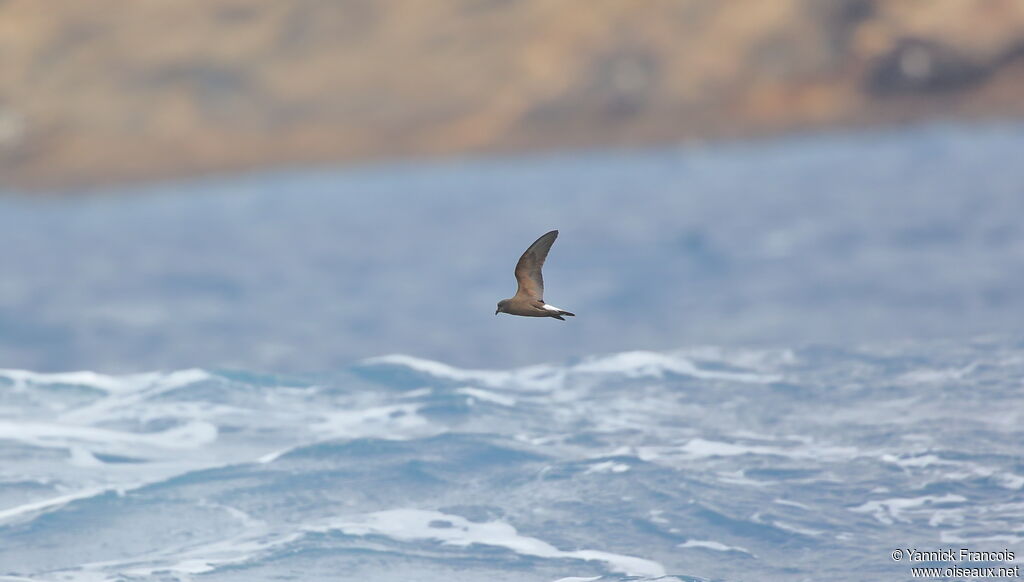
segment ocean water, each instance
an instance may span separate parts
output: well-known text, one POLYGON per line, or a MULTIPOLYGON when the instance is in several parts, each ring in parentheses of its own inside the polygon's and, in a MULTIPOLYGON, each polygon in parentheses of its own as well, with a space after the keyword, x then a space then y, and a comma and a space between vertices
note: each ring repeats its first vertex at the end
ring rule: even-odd
POLYGON ((400 354, 367 359, 335 373, 310 377, 190 370, 121 376, 0 371, 0 572, 13 580, 361 580, 406 581, 757 580, 911 580, 911 567, 930 565, 891 558, 894 549, 1014 551, 1017 561, 989 561, 990 566, 1019 566, 1024 550, 1024 341, 978 340, 969 342, 909 342, 848 349, 726 349, 705 347, 663 352, 633 351, 512 369, 464 369, 400 354))
POLYGON ((101 190, 68 198, 0 197, 0 366, 41 371, 90 370, 127 373, 197 367, 299 372, 336 370, 360 359, 391 353, 407 353, 464 367, 506 368, 628 350, 668 350, 689 345, 847 345, 853 342, 1016 333, 1024 319, 1024 125, 942 126, 860 134, 811 136, 750 143, 378 166, 337 170, 283 172, 101 190), (495 303, 514 294, 513 265, 527 245, 555 227, 561 231, 545 267, 546 300, 579 315, 569 323, 494 316, 495 303))
POLYGON ((933 126, 736 144, 282 172, 97 190, 66 198, 0 196, 0 581, 372 580, 377 581, 845 581, 915 579, 914 567, 939 567, 938 579, 965 579, 949 567, 1019 567, 1024 559, 1024 191, 1024 126, 933 126), (551 227, 562 230, 545 267, 546 300, 579 314, 565 322, 493 315, 494 303, 515 291, 511 268, 526 245, 551 227), (993 553, 982 562, 912 554, 961 549, 993 553))

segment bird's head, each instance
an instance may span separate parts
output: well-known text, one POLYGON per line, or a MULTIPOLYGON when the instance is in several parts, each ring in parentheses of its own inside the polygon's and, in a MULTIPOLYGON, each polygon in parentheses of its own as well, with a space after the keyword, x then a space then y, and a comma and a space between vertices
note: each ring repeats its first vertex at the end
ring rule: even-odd
POLYGON ((496 315, 501 312, 506 312, 506 306, 509 300, 505 299, 498 302, 495 314, 496 315))

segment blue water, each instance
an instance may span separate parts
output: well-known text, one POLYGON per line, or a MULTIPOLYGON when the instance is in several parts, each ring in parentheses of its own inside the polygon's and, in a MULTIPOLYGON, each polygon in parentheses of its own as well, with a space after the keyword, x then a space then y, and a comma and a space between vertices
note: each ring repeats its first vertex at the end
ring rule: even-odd
POLYGON ((866 134, 810 137, 747 144, 411 165, 385 165, 353 170, 269 174, 108 190, 76 199, 0 198, 0 360, 4 366, 44 371, 79 369, 126 372, 193 367, 302 372, 338 369, 358 359, 389 353, 407 353, 469 367, 509 367, 633 349, 671 349, 692 344, 792 346, 810 342, 831 344, 924 337, 966 338, 983 333, 1020 331, 1024 315, 1024 126, 942 127, 866 134), (546 300, 580 315, 569 323, 494 316, 495 302, 514 293, 513 265, 528 244, 553 227, 561 231, 545 267, 546 300))
POLYGON ((912 579, 911 567, 951 565, 892 558, 896 549, 1014 552, 1015 559, 958 565, 1018 567, 1024 559, 1024 170, 1024 128, 1017 126, 943 126, 853 135, 820 136, 742 144, 277 173, 95 191, 73 199, 0 197, 0 580, 136 581, 141 580, 608 581, 612 580, 843 581, 912 579), (515 291, 511 268, 526 244, 551 227, 562 230, 545 267, 546 300, 579 314, 566 322, 494 316, 494 303, 515 291))
POLYGON ((1024 341, 912 342, 851 349, 687 349, 670 352, 628 352, 510 370, 468 370, 402 355, 369 359, 327 376, 306 377, 186 370, 140 376, 0 372, 0 572, 35 580, 317 580, 520 581, 662 579, 805 581, 910 580, 910 564, 891 559, 894 548, 1008 550, 1024 556, 1024 341))

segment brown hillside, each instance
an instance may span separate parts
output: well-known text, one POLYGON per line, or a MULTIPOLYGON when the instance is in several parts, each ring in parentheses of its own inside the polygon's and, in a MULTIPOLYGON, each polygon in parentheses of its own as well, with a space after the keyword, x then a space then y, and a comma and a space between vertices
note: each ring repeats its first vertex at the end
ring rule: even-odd
POLYGON ((556 2, 548 0, 292 0, 288 2, 265 0, 8 0, 0 2, 0 167, 4 185, 47 186, 150 178, 278 164, 330 162, 379 157, 648 143, 689 138, 733 136, 859 123, 884 123, 942 116, 1010 116, 1024 114, 1024 6, 1020 0, 739 0, 596 0, 556 2))

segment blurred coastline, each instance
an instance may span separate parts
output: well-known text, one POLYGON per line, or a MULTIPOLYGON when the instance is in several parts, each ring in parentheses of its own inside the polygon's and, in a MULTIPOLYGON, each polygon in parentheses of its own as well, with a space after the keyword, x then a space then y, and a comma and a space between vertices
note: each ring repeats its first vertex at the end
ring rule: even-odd
POLYGON ((41 190, 283 166, 439 155, 642 145, 942 119, 1017 118, 1024 112, 1024 3, 1017 0, 788 0, 726 3, 714 0, 551 2, 545 0, 383 1, 154 1, 76 0, 56 4, 27 0, 5 0, 0 9, 0 187, 41 190))

